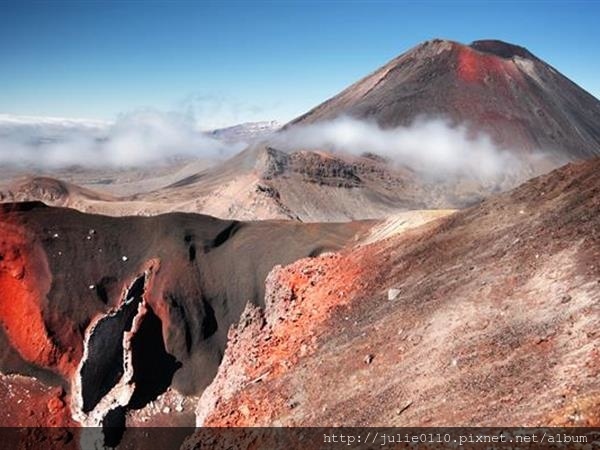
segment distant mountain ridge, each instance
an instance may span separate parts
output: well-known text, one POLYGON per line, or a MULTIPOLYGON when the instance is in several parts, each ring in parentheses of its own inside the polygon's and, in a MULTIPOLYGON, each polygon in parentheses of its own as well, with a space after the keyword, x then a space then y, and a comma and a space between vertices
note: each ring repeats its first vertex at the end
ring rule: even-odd
POLYGON ((261 121, 257 122, 248 122, 228 127, 213 130, 209 132, 211 136, 229 142, 243 142, 252 141, 257 139, 266 137, 280 128, 281 124, 276 121, 261 121))

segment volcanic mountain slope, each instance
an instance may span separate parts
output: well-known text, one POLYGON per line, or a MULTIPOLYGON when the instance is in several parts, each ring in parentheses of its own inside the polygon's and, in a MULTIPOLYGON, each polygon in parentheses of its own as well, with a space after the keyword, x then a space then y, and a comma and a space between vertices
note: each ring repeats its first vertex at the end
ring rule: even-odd
POLYGON ((287 153, 266 145, 257 145, 246 150, 222 165, 190 177, 158 191, 141 195, 135 198, 150 203, 164 203, 171 201, 178 204, 178 208, 195 209, 220 217, 240 217, 244 219, 257 219, 272 218, 293 219, 310 222, 323 221, 338 221, 386 217, 399 211, 463 206, 481 199, 478 183, 473 181, 457 182, 454 191, 444 190, 445 183, 424 182, 413 172, 405 168, 391 166, 388 161, 373 155, 354 157, 347 155, 335 155, 324 152, 302 151, 287 153))
POLYGON ((389 161, 375 155, 354 156, 328 153, 322 149, 279 151, 276 138, 263 145, 256 145, 217 168, 213 174, 206 171, 149 196, 154 199, 177 198, 184 184, 187 191, 200 193, 195 208, 222 217, 232 217, 252 211, 259 217, 290 217, 306 221, 345 220, 386 216, 403 210, 461 208, 473 204, 494 192, 506 190, 533 176, 550 170, 566 162, 600 154, 600 102, 524 48, 498 41, 478 41, 468 46, 449 41, 435 40, 419 45, 286 126, 282 132, 305 125, 330 121, 344 115, 375 121, 384 128, 408 126, 418 118, 445 118, 456 124, 467 124, 473 132, 486 134, 523 164, 507 168, 501 176, 487 180, 482 174, 431 176, 416 171, 398 161, 389 161))
MULTIPOLYGON (((82 424, 97 425, 129 411, 146 411, 152 401, 163 395, 182 404, 187 396, 197 395, 212 380, 222 357, 229 325, 238 320, 247 302, 263 305, 265 275, 277 264, 288 264, 300 258, 338 249, 364 235, 372 227, 370 222, 343 224, 302 224, 290 221, 245 223, 189 214, 172 214, 147 218, 135 217, 114 218, 80 213, 70 209, 50 208, 38 203, 4 205, 0 219, 0 370, 5 374, 20 374, 37 378, 44 385, 58 387, 46 394, 44 388, 33 386, 28 390, 49 396, 48 412, 31 418, 30 422, 68 424, 72 414, 82 424)), ((0 398, 10 411, 26 399, 8 395, 0 387, 0 398)), ((189 423, 191 411, 188 406, 185 412, 174 412, 169 423, 189 423)), ((2 378, 2 384, 29 386, 26 378, 2 378)), ((0 424, 11 424, 13 419, 0 413, 0 424)))
POLYGON ((503 146, 521 151, 542 150, 562 159, 586 158, 600 154, 600 101, 591 95, 524 48, 496 40, 477 41, 468 46, 445 40, 432 40, 419 45, 396 58, 339 94, 291 122, 288 126, 327 121, 343 115, 374 120, 386 128, 409 125, 420 116, 449 118, 452 122, 471 124, 476 131, 483 131, 503 146))
MULTIPOLYGON (((139 215, 154 215, 172 211, 179 211, 177 206, 159 203, 154 204, 140 200, 136 200, 135 196, 121 195, 127 192, 127 188, 121 185, 124 189, 112 185, 101 187, 92 184, 92 188, 84 187, 56 178, 45 176, 23 176, 11 182, 5 182, 0 188, 0 203, 30 202, 37 201, 50 206, 67 207, 84 212, 116 216, 139 215)), ((135 189, 142 188, 139 184, 134 182, 135 189)))
POLYGON ((18 202, 26 202, 33 199, 57 206, 70 206, 85 205, 97 202, 112 202, 117 199, 109 195, 101 193, 49 177, 26 177, 17 181, 8 187, 5 192, 0 192, 0 199, 7 203, 18 202))
POLYGON ((396 214, 400 211, 461 208, 480 201, 488 193, 502 190, 515 184, 520 178, 509 173, 494 180, 450 177, 443 179, 426 178, 406 167, 393 164, 384 158, 368 154, 357 156, 314 151, 283 152, 264 143, 249 148, 222 164, 187 176, 160 188, 132 195, 118 196, 82 188, 50 178, 28 178, 8 186, 0 196, 5 201, 39 200, 55 206, 66 206, 86 212, 115 216, 128 215, 149 215, 176 211, 195 212, 239 220, 290 219, 308 222, 342 221, 381 218, 396 214))
MULTIPOLYGON (((209 426, 535 426, 539 425, 600 426, 600 214, 600 159, 587 162, 569 165, 528 182, 513 191, 490 198, 477 206, 370 245, 360 244, 352 250, 301 260, 288 266, 275 268, 268 277, 264 309, 248 305, 238 325, 230 330, 228 346, 217 377, 203 395, 197 409, 197 425, 209 426)), ((187 445, 196 449, 208 436, 201 430, 187 445)))
MULTIPOLYGON (((94 179, 93 190, 106 193, 94 196, 111 197, 92 201, 85 198, 61 203, 51 198, 52 204, 67 205, 84 211, 112 215, 147 215, 174 211, 199 212, 224 218, 243 220, 268 219, 298 219, 304 221, 329 221, 379 218, 411 209, 454 209, 472 205, 491 194, 514 187, 524 180, 570 161, 590 157, 600 153, 600 102, 522 47, 497 41, 478 41, 468 46, 449 41, 435 40, 419 45, 289 124, 281 131, 224 162, 212 167, 194 171, 192 165, 181 166, 175 174, 166 173, 147 182, 120 183, 115 180, 94 179), (467 124, 473 132, 486 134, 524 165, 508 168, 490 179, 477 172, 462 177, 445 173, 432 178, 398 161, 387 160, 367 152, 363 155, 333 154, 321 148, 287 148, 283 151, 278 142, 290 128, 301 129, 303 125, 326 122, 344 115, 375 121, 384 128, 410 125, 416 118, 444 118, 458 125, 467 124)), ((40 184, 34 179, 1 189, 0 200, 49 200, 29 184, 40 184)), ((81 185, 93 186, 81 178, 81 185)))

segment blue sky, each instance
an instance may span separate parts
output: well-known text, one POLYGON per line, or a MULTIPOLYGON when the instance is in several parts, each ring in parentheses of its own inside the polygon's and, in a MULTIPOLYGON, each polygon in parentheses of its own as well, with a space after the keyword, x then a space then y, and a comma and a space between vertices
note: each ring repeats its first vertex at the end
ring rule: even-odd
POLYGON ((467 43, 481 38, 497 38, 525 46, 596 96, 600 96, 600 25, 600 1, 400 2, 317 1, 293 2, 180 2, 138 1, 36 2, 24 0, 14 2, 3 0, 0 4, 0 113, 31 115, 114 119, 118 114, 148 107, 164 110, 193 110, 199 122, 207 127, 257 120, 288 120, 304 112, 419 42, 438 37, 467 43))

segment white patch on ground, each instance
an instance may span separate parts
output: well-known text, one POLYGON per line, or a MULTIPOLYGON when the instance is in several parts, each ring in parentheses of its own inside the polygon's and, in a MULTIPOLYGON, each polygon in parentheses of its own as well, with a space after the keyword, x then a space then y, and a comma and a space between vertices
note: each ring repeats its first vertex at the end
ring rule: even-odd
POLYGON ((408 230, 412 229, 439 218, 447 216, 455 212, 457 210, 417 210, 402 212, 394 215, 374 226, 369 234, 362 244, 370 244, 396 235, 408 230))
POLYGON ((539 76, 536 70, 534 62, 528 59, 522 58, 518 56, 514 56, 513 60, 518 67, 526 74, 533 79, 539 84, 543 84, 543 82, 539 76))

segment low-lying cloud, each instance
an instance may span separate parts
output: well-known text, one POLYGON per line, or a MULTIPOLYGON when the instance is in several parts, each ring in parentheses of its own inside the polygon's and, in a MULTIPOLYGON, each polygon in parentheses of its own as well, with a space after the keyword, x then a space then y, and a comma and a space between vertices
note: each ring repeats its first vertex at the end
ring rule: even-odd
POLYGON ((152 110, 144 110, 120 116, 115 122, 108 122, 62 119, 43 119, 8 116, 0 117, 0 164, 14 166, 44 168, 53 168, 77 165, 88 167, 141 166, 160 162, 177 157, 188 157, 212 159, 228 157, 244 148, 244 143, 225 143, 200 130, 192 116, 176 113, 164 113, 152 110))
POLYGON ((366 153, 373 153, 387 158, 394 162, 427 174, 444 176, 449 174, 468 175, 487 178, 501 175, 517 167, 518 162, 510 151, 497 147, 488 136, 481 134, 473 135, 465 125, 453 125, 448 121, 440 119, 419 119, 409 126, 390 129, 383 129, 373 122, 362 121, 348 117, 342 117, 335 120, 308 125, 291 127, 274 136, 271 141, 276 148, 288 151, 303 149, 318 149, 360 155, 366 153))
MULTIPOLYGON (((143 110, 121 116, 114 122, 56 119, 20 118, 12 116, 0 116, 0 164, 30 168, 49 169, 72 166, 95 167, 133 167, 155 164, 179 157, 221 160, 242 150, 248 142, 232 142, 219 135, 203 132, 192 114, 163 113, 152 110, 143 110)), ((489 137, 482 134, 473 136, 465 126, 456 126, 439 119, 418 120, 410 126, 384 130, 374 122, 362 121, 347 116, 332 121, 302 126, 289 127, 268 137, 268 142, 276 148, 288 151, 315 149, 354 154, 374 153, 425 174, 444 176, 453 174, 488 178, 514 171, 518 163, 512 152, 498 148, 489 137)))

